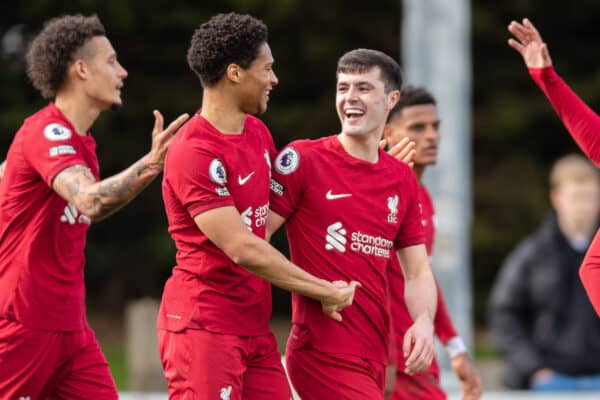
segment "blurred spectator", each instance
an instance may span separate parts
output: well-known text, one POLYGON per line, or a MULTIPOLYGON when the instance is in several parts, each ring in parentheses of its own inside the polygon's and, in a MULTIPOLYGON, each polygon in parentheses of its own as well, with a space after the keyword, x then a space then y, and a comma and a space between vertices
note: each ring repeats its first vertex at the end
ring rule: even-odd
POLYGON ((508 388, 554 391, 600 390, 600 321, 594 311, 578 277, 578 268, 597 227, 600 207, 600 184, 596 168, 586 159, 577 155, 569 155, 558 160, 552 169, 550 176, 550 199, 554 211, 534 234, 523 241, 506 259, 492 290, 490 312, 492 333, 498 349, 506 358, 504 382, 508 388))

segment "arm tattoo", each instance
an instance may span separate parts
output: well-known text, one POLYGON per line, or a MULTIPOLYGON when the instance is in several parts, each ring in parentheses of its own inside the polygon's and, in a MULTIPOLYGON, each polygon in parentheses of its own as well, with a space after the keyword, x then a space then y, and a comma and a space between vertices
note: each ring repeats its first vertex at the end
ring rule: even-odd
POLYGON ((157 176, 159 171, 146 164, 143 158, 125 170, 101 181, 97 182, 89 169, 82 165, 76 165, 65 169, 57 175, 53 183, 53 189, 60 195, 72 204, 82 213, 88 216, 94 221, 98 221, 112 214, 129 202, 136 196, 157 176))

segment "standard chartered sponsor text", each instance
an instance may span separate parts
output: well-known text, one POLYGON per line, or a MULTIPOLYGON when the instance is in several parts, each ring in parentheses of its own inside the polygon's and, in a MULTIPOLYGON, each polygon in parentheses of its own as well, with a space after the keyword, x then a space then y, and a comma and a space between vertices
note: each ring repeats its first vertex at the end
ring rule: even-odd
POLYGON ((390 249, 394 246, 392 241, 379 236, 372 236, 359 231, 357 232, 352 232, 351 239, 351 251, 360 252, 367 255, 373 255, 379 257, 390 258, 390 249))

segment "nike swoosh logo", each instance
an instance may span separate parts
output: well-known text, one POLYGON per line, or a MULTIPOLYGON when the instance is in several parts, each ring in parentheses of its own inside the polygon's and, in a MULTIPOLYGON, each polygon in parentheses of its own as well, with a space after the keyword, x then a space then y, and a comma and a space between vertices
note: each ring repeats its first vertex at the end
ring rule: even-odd
POLYGON ((329 200, 333 200, 343 198, 350 197, 353 195, 351 194, 346 194, 348 193, 340 194, 333 194, 330 189, 326 194, 326 199, 329 200))
POLYGON ((238 176, 238 182, 240 186, 244 185, 250 179, 254 173, 254 171, 243 178, 240 176, 238 176))

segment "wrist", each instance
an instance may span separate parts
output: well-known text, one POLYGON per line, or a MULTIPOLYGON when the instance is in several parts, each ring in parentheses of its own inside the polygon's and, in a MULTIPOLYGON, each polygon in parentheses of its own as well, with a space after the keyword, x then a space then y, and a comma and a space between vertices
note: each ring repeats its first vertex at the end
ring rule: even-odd
POLYGON ((151 153, 147 153, 140 161, 140 166, 138 176, 145 172, 154 175, 158 175, 163 169, 165 163, 157 161, 152 157, 151 153))
POLYGON ((459 355, 467 353, 467 349, 465 344, 463 340, 460 336, 455 336, 446 342, 445 347, 448 354, 451 359, 459 355))

